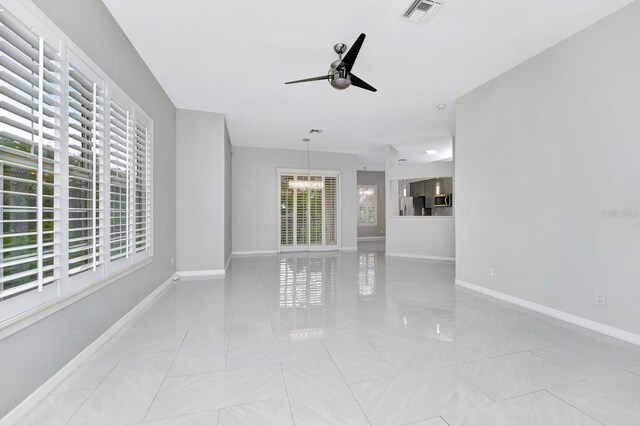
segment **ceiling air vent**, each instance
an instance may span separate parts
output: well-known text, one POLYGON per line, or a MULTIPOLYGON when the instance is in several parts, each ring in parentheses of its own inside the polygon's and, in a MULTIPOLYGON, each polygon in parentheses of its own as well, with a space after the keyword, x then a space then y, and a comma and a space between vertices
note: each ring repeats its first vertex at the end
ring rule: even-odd
POLYGON ((433 17, 442 6, 443 5, 439 2, 431 0, 417 0, 412 3, 408 10, 404 13, 403 18, 413 22, 422 23, 426 22, 433 17))

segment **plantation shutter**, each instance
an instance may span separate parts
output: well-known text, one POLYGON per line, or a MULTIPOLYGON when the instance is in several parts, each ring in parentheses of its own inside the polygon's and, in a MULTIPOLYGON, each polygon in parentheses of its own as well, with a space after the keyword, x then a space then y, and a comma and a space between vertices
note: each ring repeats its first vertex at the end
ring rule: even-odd
POLYGON ((299 175, 283 171, 279 173, 280 183, 280 247, 287 250, 304 249, 319 250, 338 249, 338 233, 337 229, 338 211, 337 193, 338 189, 338 175, 299 175), (323 182, 323 187, 316 189, 289 188, 289 183, 293 181, 323 182))
POLYGON ((28 28, 4 10, 0 15, 0 186, 1 193, 0 266, 0 300, 34 288, 42 291, 43 287, 58 280, 61 274, 60 197, 59 153, 60 107, 60 62, 58 53, 28 28))
POLYGON ((88 270, 94 270, 104 262, 105 253, 104 248, 105 234, 104 207, 104 172, 103 168, 104 154, 104 106, 102 89, 71 64, 69 70, 69 127, 68 131, 69 169, 69 276, 88 270))
MULTIPOLYGON (((296 218, 295 225, 296 245, 308 245, 308 215, 307 204, 308 200, 307 191, 303 189, 295 189, 294 193, 295 195, 296 218)), ((308 180, 308 176, 297 176, 295 180, 299 180, 304 181, 308 180)))
POLYGON ((150 141, 151 139, 150 129, 142 120, 135 119, 135 145, 134 149, 135 179, 135 251, 140 252, 149 250, 151 246, 151 151, 150 141))
POLYGON ((131 200, 132 194, 130 190, 132 183, 131 179, 132 169, 131 161, 132 155, 131 116, 131 112, 123 107, 115 101, 111 99, 110 108, 110 144, 109 149, 110 183, 110 260, 112 261, 127 257, 133 252, 132 247, 133 246, 131 224, 132 204, 131 200))
POLYGON ((337 177, 334 176, 330 177, 325 177, 324 190, 324 211, 325 219, 324 217, 325 229, 325 245, 337 245, 337 177))
MULTIPOLYGON (((309 198, 308 202, 309 204, 309 244, 319 246, 323 245, 323 216, 322 212, 323 208, 323 189, 318 190, 308 190, 309 198)), ((311 181, 322 181, 323 178, 319 176, 311 176, 311 181)))
POLYGON ((294 208, 293 210, 294 202, 293 189, 289 188, 289 182, 295 178, 291 175, 282 175, 280 178, 280 237, 281 245, 292 245, 294 240, 294 208))

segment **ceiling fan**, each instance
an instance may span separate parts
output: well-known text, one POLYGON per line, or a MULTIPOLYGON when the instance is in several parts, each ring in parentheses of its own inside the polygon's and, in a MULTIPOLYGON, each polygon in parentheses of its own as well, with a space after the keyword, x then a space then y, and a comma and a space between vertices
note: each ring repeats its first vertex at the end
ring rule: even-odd
POLYGON ((358 38, 343 58, 342 56, 347 50, 347 44, 339 43, 334 46, 334 51, 338 54, 339 59, 331 63, 329 71, 327 75, 299 80, 286 82, 285 84, 289 84, 322 80, 328 80, 332 87, 339 90, 343 90, 352 85, 370 91, 375 92, 378 90, 351 73, 355 61, 366 36, 363 32, 358 38))

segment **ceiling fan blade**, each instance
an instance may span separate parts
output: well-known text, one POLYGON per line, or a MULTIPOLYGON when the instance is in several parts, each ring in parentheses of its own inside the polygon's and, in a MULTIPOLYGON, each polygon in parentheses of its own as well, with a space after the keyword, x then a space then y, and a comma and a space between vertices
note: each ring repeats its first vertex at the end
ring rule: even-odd
POLYGON ((350 71, 354 64, 364 41, 366 36, 363 32, 357 39, 346 54, 343 61, 348 71, 350 71))
POLYGON ((313 81, 326 80, 330 78, 332 76, 330 75, 325 75, 323 76, 315 77, 304 79, 293 81, 286 82, 283 84, 291 84, 305 82, 313 81))
POLYGON ((351 85, 354 86, 365 89, 370 91, 375 92, 378 90, 353 74, 350 74, 351 85))

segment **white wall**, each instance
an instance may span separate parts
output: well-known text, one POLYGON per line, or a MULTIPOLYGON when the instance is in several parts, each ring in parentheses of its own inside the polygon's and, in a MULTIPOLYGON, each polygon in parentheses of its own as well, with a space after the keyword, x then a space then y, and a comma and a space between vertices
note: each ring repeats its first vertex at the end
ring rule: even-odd
POLYGON ((52 20, 122 89, 154 120, 153 163, 154 208, 153 213, 154 256, 151 264, 144 267, 0 341, 0 418, 34 391, 174 273, 170 259, 175 256, 175 191, 176 109, 170 100, 104 5, 101 0, 34 0, 35 4, 52 20))
POLYGON ((225 212, 227 199, 230 195, 225 184, 226 178, 230 173, 227 166, 230 155, 230 144, 223 114, 178 109, 177 114, 177 153, 176 157, 177 195, 176 214, 177 226, 177 271, 223 271, 226 263, 228 249, 224 243, 231 238, 225 226, 229 220, 225 212))
POLYGON ((640 276, 638 265, 640 254, 640 217, 635 213, 640 207, 640 56, 640 1, 630 5, 464 96, 457 102, 456 161, 456 244, 457 278, 549 307, 635 333, 640 333, 640 276), (628 217, 608 217, 603 214, 604 209, 630 209, 628 217), (594 304, 596 291, 606 292, 607 307, 594 304), (495 278, 488 277, 489 267, 495 268, 495 278))
MULTIPOLYGON (((277 168, 307 169, 307 152, 302 150, 288 150, 242 147, 234 147, 232 159, 233 176, 232 180, 233 196, 232 204, 233 252, 274 251, 278 249, 278 211, 279 205, 277 168)), ((311 151, 311 169, 339 170, 341 174, 341 241, 343 249, 357 247, 357 155, 311 151)))
MULTIPOLYGON (((454 172, 454 162, 441 162, 422 164, 401 165, 397 163, 398 151, 391 146, 387 146, 386 153, 386 179, 387 209, 386 254, 429 259, 454 260, 455 254, 455 217, 440 216, 422 217, 398 217, 398 189, 397 180, 404 179, 443 177, 452 177, 454 172)), ((454 206, 456 195, 454 192, 454 206)))

